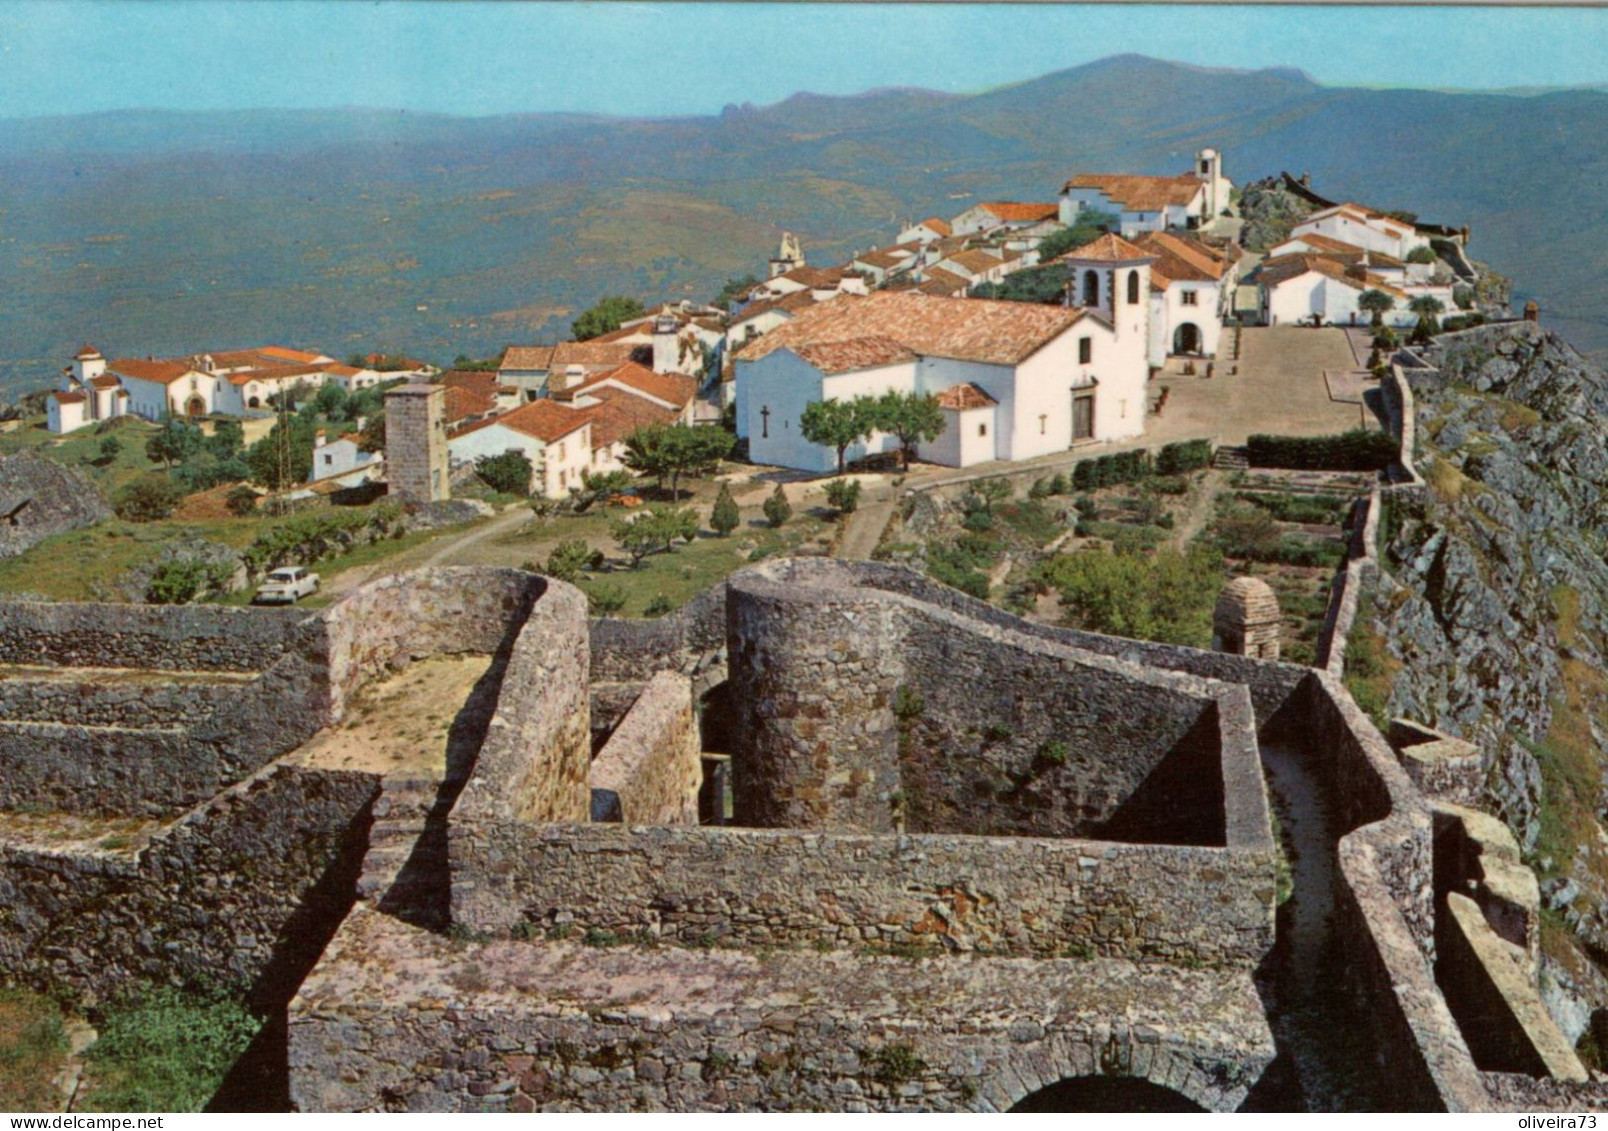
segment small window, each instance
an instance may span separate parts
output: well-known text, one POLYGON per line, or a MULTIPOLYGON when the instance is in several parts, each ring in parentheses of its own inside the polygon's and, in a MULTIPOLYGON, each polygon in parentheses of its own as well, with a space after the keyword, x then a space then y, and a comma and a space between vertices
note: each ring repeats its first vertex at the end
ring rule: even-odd
POLYGON ((1090 364, 1092 361, 1092 337, 1084 336, 1079 339, 1078 351, 1080 364, 1090 364))
POLYGON ((332 466, 333 461, 332 456, 326 454, 324 457, 324 462, 325 466, 332 466))
POLYGON ((559 443, 557 450, 557 457, 561 462, 565 457, 565 444, 559 443))
POLYGON ((1039 418, 1040 428, 1040 434, 1043 435, 1047 433, 1047 414, 1040 414, 1039 418))
POLYGON ((986 423, 979 423, 978 428, 978 435, 981 437, 986 437, 988 433, 988 427, 986 423))
POLYGON ((1137 270, 1129 271, 1127 282, 1127 301, 1131 306, 1140 302, 1140 276, 1137 270))
POLYGON ((1180 296, 1180 301, 1182 305, 1187 305, 1194 306, 1198 305, 1198 291, 1183 291, 1180 296))

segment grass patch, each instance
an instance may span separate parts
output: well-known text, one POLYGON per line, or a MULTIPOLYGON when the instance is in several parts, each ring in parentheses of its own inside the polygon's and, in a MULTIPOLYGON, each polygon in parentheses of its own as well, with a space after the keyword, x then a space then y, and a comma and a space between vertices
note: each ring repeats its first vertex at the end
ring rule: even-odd
POLYGON ((52 1080, 65 1064, 68 1048, 61 1009, 52 999, 21 989, 0 989, 0 1109, 16 1112, 59 1111, 63 1099, 52 1080))
POLYGON ((1347 637, 1344 682, 1353 699, 1382 732, 1388 731, 1389 721, 1389 701, 1394 677, 1401 665, 1386 651, 1384 638, 1374 630, 1369 610, 1373 607, 1374 593, 1370 587, 1359 595, 1356 615, 1347 637))
POLYGON ((156 1111, 199 1112, 204 1108, 262 1024, 238 1002, 183 992, 164 987, 137 998, 125 998, 108 1006, 98 1025, 99 1037, 86 1053, 86 1086, 78 1106, 85 1111, 124 1112, 156 1111))
POLYGON ((1423 475, 1428 485, 1435 494, 1448 503, 1455 503, 1471 492, 1487 490, 1484 486, 1471 479, 1442 455, 1433 459, 1423 471, 1423 475))
POLYGON ((1535 756, 1542 779, 1538 833, 1532 866, 1546 876, 1561 876, 1571 869, 1579 847, 1595 848, 1600 830, 1594 814, 1601 773, 1591 732, 1591 719, 1608 705, 1608 677, 1578 659, 1561 660, 1565 696, 1552 701, 1552 723, 1543 740, 1536 742, 1513 736, 1535 756), (1544 869, 1539 862, 1548 857, 1553 863, 1544 869))
POLYGON ((151 461, 145 456, 145 444, 156 427, 136 418, 129 418, 100 435, 92 425, 61 438, 47 430, 44 417, 26 422, 22 427, 0 434, 0 457, 31 450, 47 459, 75 468, 88 476, 108 498, 119 488, 146 472, 165 469, 162 464, 151 461), (102 461, 100 453, 101 442, 107 435, 116 437, 120 450, 111 461, 102 461))

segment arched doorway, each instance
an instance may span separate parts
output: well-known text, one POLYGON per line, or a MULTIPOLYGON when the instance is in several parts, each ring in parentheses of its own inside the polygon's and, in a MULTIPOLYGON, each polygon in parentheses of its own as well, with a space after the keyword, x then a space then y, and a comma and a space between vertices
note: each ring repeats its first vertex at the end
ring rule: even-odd
POLYGON ((1203 341, 1200 329, 1196 324, 1186 322, 1178 326, 1175 331, 1173 345, 1173 354, 1190 354, 1197 355, 1201 353, 1203 341))
POLYGON ((1205 1112, 1204 1108, 1179 1093, 1140 1077, 1112 1076, 1081 1076, 1061 1080, 1030 1094, 1009 1109, 1013 1113, 1116 1113, 1120 1112, 1175 1113, 1205 1112))
POLYGON ((204 399, 197 395, 192 395, 187 402, 185 411, 187 416, 194 418, 200 417, 206 415, 206 405, 204 399))
POLYGON ((1086 307, 1099 307, 1099 273, 1095 270, 1089 269, 1084 272, 1083 277, 1082 305, 1086 307))

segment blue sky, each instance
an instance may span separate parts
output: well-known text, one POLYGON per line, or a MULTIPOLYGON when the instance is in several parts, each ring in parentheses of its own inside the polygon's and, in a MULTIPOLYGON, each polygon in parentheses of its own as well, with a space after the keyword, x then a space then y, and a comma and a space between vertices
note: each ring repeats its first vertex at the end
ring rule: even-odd
POLYGON ((913 85, 963 92, 1015 81, 1122 52, 1229 67, 1297 66, 1325 83, 1471 87, 1608 83, 1608 8, 1285 7, 935 4, 441 3, 428 0, 193 0, 0 0, 0 116, 31 116, 136 107, 203 109, 361 105, 463 114, 572 110, 624 114, 708 113, 730 102, 771 103, 799 90, 843 94, 878 86, 913 85))

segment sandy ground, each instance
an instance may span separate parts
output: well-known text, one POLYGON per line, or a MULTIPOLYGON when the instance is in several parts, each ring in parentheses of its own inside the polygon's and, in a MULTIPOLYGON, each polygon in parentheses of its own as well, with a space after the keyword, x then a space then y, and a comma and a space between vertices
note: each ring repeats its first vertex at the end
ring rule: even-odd
POLYGON ((454 723, 477 683, 493 663, 489 655, 433 657, 412 664, 393 675, 365 686, 349 705, 345 721, 324 730, 289 757, 290 761, 309 766, 380 773, 415 773, 441 777, 445 775, 449 740, 454 723))

